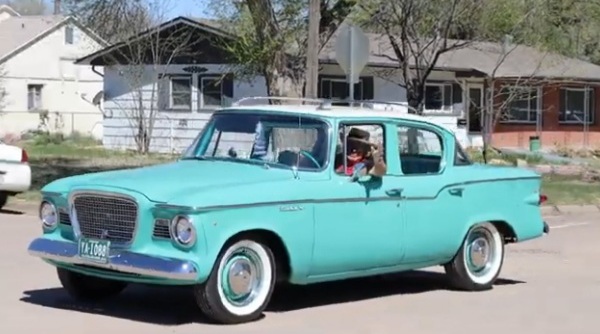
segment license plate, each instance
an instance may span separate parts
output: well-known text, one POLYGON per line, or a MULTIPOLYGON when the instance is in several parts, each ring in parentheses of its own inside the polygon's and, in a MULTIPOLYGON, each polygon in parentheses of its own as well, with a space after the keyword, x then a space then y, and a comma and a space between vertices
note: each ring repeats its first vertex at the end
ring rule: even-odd
POLYGON ((87 239, 83 238, 79 240, 78 249, 79 257, 91 261, 103 263, 107 263, 108 261, 110 246, 110 241, 106 240, 101 240, 87 239))

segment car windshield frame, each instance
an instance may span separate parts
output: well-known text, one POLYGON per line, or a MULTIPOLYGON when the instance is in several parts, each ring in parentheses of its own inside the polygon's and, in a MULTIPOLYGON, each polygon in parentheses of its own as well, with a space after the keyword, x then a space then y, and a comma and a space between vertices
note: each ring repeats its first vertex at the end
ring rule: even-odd
MULTIPOLYGON (((307 115, 300 113, 279 112, 267 110, 256 109, 254 110, 231 110, 215 112, 208 121, 200 132, 180 157, 180 160, 197 160, 224 161, 258 165, 280 169, 294 169, 298 171, 316 173, 322 172, 328 169, 331 162, 331 134, 332 124, 326 119, 317 116, 307 115), (326 150, 323 163, 319 168, 311 168, 295 165, 292 166, 274 161, 247 158, 223 157, 217 157, 206 154, 214 134, 215 125, 219 117, 231 117, 231 116, 254 117, 263 117, 267 118, 272 117, 299 119, 298 125, 302 126, 303 119, 308 124, 322 123, 309 128, 314 128, 323 127, 323 138, 327 141, 322 144, 326 150)), ((274 122, 267 119, 263 121, 266 124, 285 124, 281 122, 274 122)), ((255 141, 252 146, 253 151, 256 144, 255 141)), ((269 142, 268 146, 270 146, 270 137, 269 142)))

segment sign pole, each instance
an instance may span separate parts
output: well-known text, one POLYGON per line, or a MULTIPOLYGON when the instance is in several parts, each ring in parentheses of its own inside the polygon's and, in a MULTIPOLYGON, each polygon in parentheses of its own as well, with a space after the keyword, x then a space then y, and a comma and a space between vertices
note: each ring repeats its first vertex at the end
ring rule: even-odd
POLYGON ((354 84, 353 80, 355 73, 354 74, 355 68, 355 56, 353 51, 352 53, 354 46, 354 29, 350 28, 349 32, 350 36, 349 41, 349 50, 348 50, 350 62, 349 77, 348 75, 347 80, 349 87, 349 101, 352 102, 354 101, 354 84))

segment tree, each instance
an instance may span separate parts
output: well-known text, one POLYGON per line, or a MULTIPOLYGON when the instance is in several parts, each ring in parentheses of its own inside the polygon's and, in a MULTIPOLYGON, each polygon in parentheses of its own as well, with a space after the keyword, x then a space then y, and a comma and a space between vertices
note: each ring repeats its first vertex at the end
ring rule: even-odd
POLYGON ((166 1, 146 0, 63 0, 62 3, 65 11, 78 17, 82 23, 98 34, 102 38, 111 43, 115 43, 134 35, 147 28, 160 24, 163 13, 152 13, 153 10, 164 10, 166 5, 166 1))
POLYGON ((476 0, 440 0, 436 1, 406 0, 384 1, 361 1, 359 7, 362 13, 355 19, 360 23, 364 24, 373 32, 380 33, 388 39, 398 64, 398 73, 401 79, 398 84, 405 88, 408 102, 411 112, 422 113, 424 107, 425 85, 427 79, 436 66, 441 55, 468 46, 471 41, 451 39, 453 35, 465 29, 465 22, 471 22, 472 18, 477 15, 482 3, 476 0))
MULTIPOLYGON (((191 63, 191 58, 201 52, 199 45, 205 38, 197 30, 185 24, 171 25, 163 27, 155 25, 151 22, 165 22, 166 13, 170 12, 169 2, 165 0, 145 1, 133 1, 140 7, 126 7, 122 0, 90 0, 89 7, 82 7, 90 9, 82 14, 95 12, 91 8, 108 13, 120 13, 119 16, 110 18, 106 23, 108 30, 103 30, 103 34, 112 34, 111 38, 118 42, 113 45, 113 50, 104 59, 108 67, 118 71, 129 91, 128 98, 105 97, 118 105, 119 111, 124 114, 129 123, 138 153, 145 154, 149 152, 155 123, 163 106, 159 104, 170 67, 175 63, 191 63), (136 14, 131 16, 127 13, 136 14)), ((103 21, 95 21, 91 18, 84 16, 84 20, 98 24, 103 21)))
MULTIPOLYGON (((232 41, 222 41, 223 48, 230 54, 232 63, 241 65, 236 67, 236 75, 241 78, 253 78, 257 75, 263 76, 266 81, 267 92, 271 96, 302 96, 305 81, 306 67, 306 54, 308 39, 308 13, 306 9, 308 2, 300 0, 244 0, 236 1, 230 6, 224 5, 222 1, 211 0, 210 6, 214 15, 219 18, 222 27, 238 38, 232 41)), ((333 1, 321 0, 320 9, 321 17, 319 21, 319 50, 324 46, 344 19, 348 16, 357 1, 353 0, 341 0, 333 1)))
POLYGON ((47 13, 47 9, 46 3, 42 0, 5 0, 0 2, 0 4, 4 4, 9 6, 21 15, 27 16, 32 15, 43 15, 47 13))

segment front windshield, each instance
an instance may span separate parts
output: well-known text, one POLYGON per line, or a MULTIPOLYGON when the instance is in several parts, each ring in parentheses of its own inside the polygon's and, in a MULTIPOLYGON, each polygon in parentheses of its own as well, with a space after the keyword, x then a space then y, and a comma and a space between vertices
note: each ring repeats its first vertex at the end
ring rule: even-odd
POLYGON ((323 169, 328 161, 329 152, 328 139, 328 125, 324 121, 313 118, 295 115, 280 115, 249 111, 247 112, 222 112, 213 115, 202 133, 184 154, 183 159, 224 160, 246 163, 252 163, 282 168, 296 167, 300 170, 314 171, 323 169))

